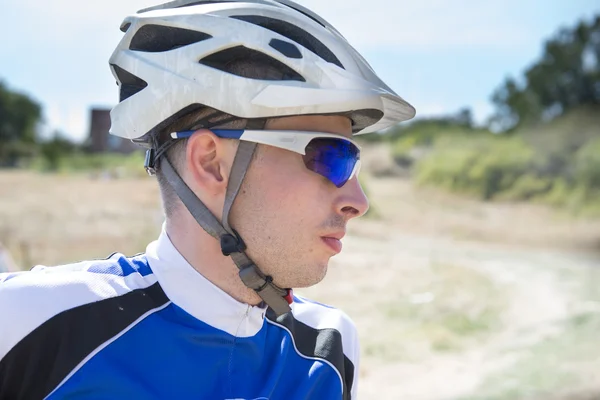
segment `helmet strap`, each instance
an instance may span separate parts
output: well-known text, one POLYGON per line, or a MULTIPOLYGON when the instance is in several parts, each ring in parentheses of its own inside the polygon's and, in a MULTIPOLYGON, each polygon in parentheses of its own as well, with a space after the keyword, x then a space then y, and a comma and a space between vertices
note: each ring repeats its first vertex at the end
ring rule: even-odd
POLYGON ((160 162, 160 167, 167 180, 191 214, 202 228, 213 237, 220 241, 223 254, 231 257, 240 271, 239 274, 242 281, 246 286, 254 290, 278 317, 290 311, 289 298, 289 290, 280 288, 274 284, 271 276, 265 276, 245 253, 246 246, 240 236, 229 224, 229 214, 254 154, 256 147, 255 143, 240 141, 231 172, 227 189, 222 219, 223 223, 219 222, 217 219, 191 190, 171 165, 165 153, 160 162))

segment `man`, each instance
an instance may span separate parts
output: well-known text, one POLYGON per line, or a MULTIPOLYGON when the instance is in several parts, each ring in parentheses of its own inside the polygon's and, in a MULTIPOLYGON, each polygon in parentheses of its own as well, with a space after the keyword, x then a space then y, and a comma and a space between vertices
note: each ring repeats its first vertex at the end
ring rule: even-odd
POLYGON ((356 398, 359 348, 355 326, 343 312, 294 295, 290 289, 314 285, 324 278, 330 257, 340 252, 347 221, 364 214, 369 206, 357 180, 360 152, 351 135, 379 130, 414 116, 414 109, 382 82, 363 59, 334 28, 314 13, 288 0, 253 0, 245 1, 177 1, 143 10, 125 20, 121 28, 124 34, 109 63, 120 88, 120 103, 111 111, 111 133, 134 141, 147 148, 146 169, 157 176, 167 218, 160 236, 143 254, 130 258, 117 253, 107 259, 51 268, 38 266, 29 271, 0 277, 0 399, 345 399, 356 398))

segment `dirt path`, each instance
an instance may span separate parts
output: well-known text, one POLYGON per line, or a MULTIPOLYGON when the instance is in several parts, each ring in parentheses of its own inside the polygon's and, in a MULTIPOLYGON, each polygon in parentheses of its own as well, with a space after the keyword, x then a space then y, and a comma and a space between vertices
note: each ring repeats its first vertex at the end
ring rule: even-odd
MULTIPOLYGON (((454 242, 432 242, 426 238, 410 238, 404 235, 398 235, 390 239, 388 251, 393 253, 396 262, 430 262, 432 257, 443 259, 445 263, 463 265, 485 274, 499 287, 510 294, 503 318, 503 329, 493 333, 483 342, 461 352, 449 354, 431 354, 414 363, 382 363, 378 360, 366 358, 364 368, 370 372, 361 383, 361 399, 454 399, 474 393, 488 376, 511 368, 531 347, 545 339, 563 333, 561 322, 570 316, 588 309, 593 301, 580 298, 579 293, 587 273, 600 265, 600 260, 562 253, 554 254, 537 250, 525 253, 492 247, 454 242), (580 269, 567 279, 561 273, 571 272, 573 268, 580 269)), ((350 251, 339 260, 340 266, 347 259, 355 259, 356 255, 350 251)), ((365 241, 356 236, 348 242, 362 242, 361 252, 365 251, 365 241)), ((600 311, 600 303, 596 302, 591 305, 600 311)), ((402 278, 398 277, 398 284, 402 286, 402 278)), ((374 248, 375 253, 383 250, 374 248)), ((356 323, 361 324, 361 316, 356 323)), ((365 336, 368 342, 368 331, 365 336)))
MULTIPOLYGON (((488 399, 486 385, 499 381, 497 392, 504 393, 513 389, 502 389, 504 377, 513 369, 547 361, 537 359, 529 360, 538 347, 570 339, 569 321, 580 314, 591 315, 600 322, 600 257, 589 251, 599 231, 592 222, 565 220, 546 209, 528 205, 484 204, 433 191, 416 189, 408 182, 395 179, 380 179, 370 182, 369 187, 379 219, 355 222, 344 242, 345 251, 335 259, 324 285, 306 290, 307 294, 345 309, 358 324, 363 346, 360 391, 360 399, 402 399, 431 400, 468 398, 488 399), (418 315, 409 314, 413 325, 389 317, 390 304, 404 304, 419 296, 430 302, 453 300, 449 298, 437 300, 435 290, 425 289, 438 279, 448 286, 460 286, 461 282, 443 276, 445 265, 461 267, 486 278, 497 296, 502 297, 501 323, 476 340, 469 340, 458 349, 437 352, 434 348, 442 322, 431 331, 431 320, 425 324, 418 315), (421 340, 414 339, 408 332, 420 323, 421 340), (431 276, 424 273, 436 265, 441 265, 442 272, 431 276), (387 335, 378 330, 390 331, 387 335)), ((591 388, 600 394, 600 347, 591 338, 582 343, 588 353, 598 356, 588 364, 570 359, 570 350, 555 356, 559 364, 562 356, 577 371, 574 385, 584 385, 583 378, 595 380, 591 388)), ((513 383, 518 393, 505 399, 534 398, 552 385, 544 381, 539 387, 523 388, 524 383, 513 383)), ((486 294, 475 284, 464 283, 465 296, 471 296, 470 308, 477 308, 477 302, 486 300, 486 294)), ((533 375, 543 372, 547 365, 533 365, 533 375)), ((444 304, 431 305, 439 311, 440 321, 444 316, 444 304)))

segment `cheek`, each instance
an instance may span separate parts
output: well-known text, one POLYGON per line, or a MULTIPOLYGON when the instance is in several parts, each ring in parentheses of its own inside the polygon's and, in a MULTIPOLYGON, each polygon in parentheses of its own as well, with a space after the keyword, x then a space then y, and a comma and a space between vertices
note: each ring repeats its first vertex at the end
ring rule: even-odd
POLYGON ((270 208, 273 215, 279 218, 290 220, 310 219, 310 215, 315 215, 317 210, 314 209, 323 195, 321 177, 307 170, 300 156, 290 154, 284 150, 280 150, 260 162, 257 166, 256 175, 252 178, 259 182, 258 186, 261 190, 259 197, 270 208))

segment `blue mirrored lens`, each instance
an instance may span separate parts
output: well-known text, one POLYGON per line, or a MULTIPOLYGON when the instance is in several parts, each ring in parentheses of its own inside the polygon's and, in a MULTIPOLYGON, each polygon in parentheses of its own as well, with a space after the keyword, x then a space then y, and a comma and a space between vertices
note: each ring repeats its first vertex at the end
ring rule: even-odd
POLYGON ((338 187, 342 187, 350 178, 356 163, 360 157, 360 151, 354 144, 346 140, 333 138, 316 138, 309 143, 305 150, 306 153, 303 158, 307 168, 325 177, 338 187))

